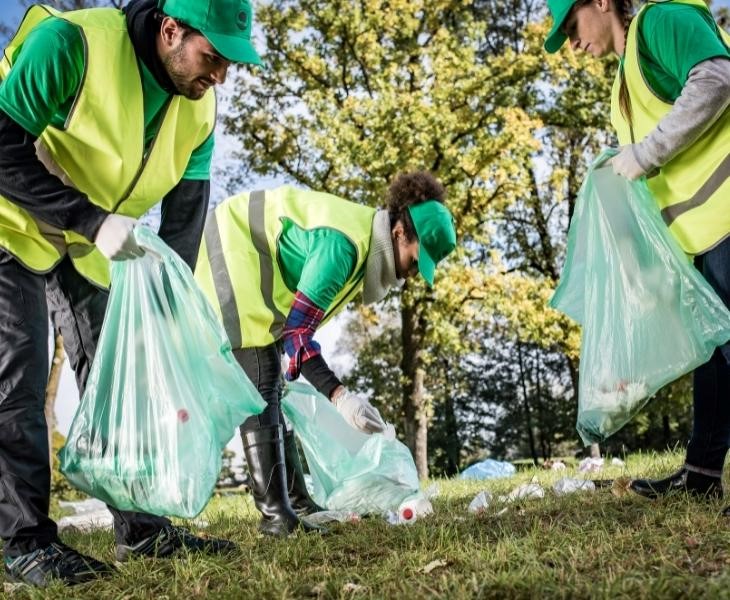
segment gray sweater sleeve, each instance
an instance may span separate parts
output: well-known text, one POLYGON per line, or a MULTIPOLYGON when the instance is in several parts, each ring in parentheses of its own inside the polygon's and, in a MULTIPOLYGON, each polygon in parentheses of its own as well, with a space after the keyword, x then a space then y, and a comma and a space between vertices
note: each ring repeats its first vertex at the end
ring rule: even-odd
POLYGON ((730 106, 730 59, 722 56, 700 62, 690 70, 687 80, 680 95, 669 112, 659 122, 654 130, 633 147, 636 160, 645 171, 649 172, 666 164, 669 160, 696 141, 730 106))

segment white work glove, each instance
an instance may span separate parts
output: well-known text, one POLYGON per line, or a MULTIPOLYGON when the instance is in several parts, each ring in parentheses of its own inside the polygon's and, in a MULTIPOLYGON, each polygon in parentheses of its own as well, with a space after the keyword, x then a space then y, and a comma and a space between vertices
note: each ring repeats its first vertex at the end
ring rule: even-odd
POLYGON ((136 219, 126 216, 112 213, 104 220, 97 233, 94 243, 102 254, 110 260, 126 260, 144 255, 144 250, 138 246, 134 236, 133 229, 137 223, 136 219))
POLYGON ((634 144, 631 144, 621 147, 619 153, 610 160, 615 174, 622 176, 633 181, 646 174, 646 170, 640 165, 636 157, 636 150, 634 144))
POLYGON ((343 388, 332 397, 332 402, 340 414, 347 422, 350 426, 363 432, 369 434, 382 432, 386 429, 386 425, 376 408, 371 405, 366 399, 362 398, 343 388))

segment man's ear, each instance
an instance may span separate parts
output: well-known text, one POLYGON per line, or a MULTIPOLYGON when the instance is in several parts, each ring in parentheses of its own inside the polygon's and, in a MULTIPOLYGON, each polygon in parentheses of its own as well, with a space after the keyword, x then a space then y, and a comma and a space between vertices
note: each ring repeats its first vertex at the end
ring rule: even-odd
POLYGON ((396 222, 391 231, 391 235, 394 240, 404 235, 404 228, 402 223, 400 219, 396 221, 396 222))
POLYGON ((171 47, 175 45, 175 40, 179 33, 180 28, 175 20, 172 17, 166 16, 162 19, 160 33, 163 44, 168 47, 171 47))

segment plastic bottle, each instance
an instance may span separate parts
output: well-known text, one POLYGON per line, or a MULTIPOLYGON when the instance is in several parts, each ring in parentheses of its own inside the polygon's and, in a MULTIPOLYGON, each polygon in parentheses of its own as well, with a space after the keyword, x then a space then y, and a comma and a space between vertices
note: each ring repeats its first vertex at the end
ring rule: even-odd
POLYGON ((420 493, 404 500, 399 506, 397 514, 397 524, 409 524, 413 523, 419 518, 427 515, 433 513, 432 503, 420 493))

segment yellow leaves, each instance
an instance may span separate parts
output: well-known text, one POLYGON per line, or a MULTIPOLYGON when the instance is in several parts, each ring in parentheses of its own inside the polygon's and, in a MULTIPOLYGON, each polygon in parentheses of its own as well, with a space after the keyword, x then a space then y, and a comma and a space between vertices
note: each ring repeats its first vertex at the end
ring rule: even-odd
POLYGON ((519 273, 506 273, 497 271, 490 275, 485 284, 486 296, 484 300, 484 309, 496 316, 503 317, 508 327, 504 333, 511 337, 549 349, 557 349, 577 359, 580 339, 578 327, 562 314, 548 307, 548 302, 554 290, 548 282, 523 275, 519 273))

